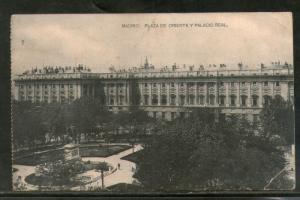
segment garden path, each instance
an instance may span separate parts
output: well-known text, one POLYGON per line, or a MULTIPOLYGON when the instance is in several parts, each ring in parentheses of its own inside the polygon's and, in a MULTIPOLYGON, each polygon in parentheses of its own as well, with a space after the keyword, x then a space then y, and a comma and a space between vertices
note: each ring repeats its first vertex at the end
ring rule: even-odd
MULTIPOLYGON (((82 160, 85 161, 97 161, 104 162, 104 161, 108 163, 114 167, 118 168, 118 164, 120 164, 120 169, 117 169, 117 171, 109 175, 104 178, 104 182, 106 187, 120 183, 133 183, 135 179, 133 177, 134 172, 133 169, 136 169, 136 164, 132 162, 125 160, 120 159, 123 157, 131 154, 142 149, 142 146, 139 144, 131 148, 114 155, 107 157, 83 157, 82 160)), ((17 171, 13 173, 13 180, 15 181, 20 176, 20 180, 21 184, 25 186, 27 190, 38 190, 38 186, 32 185, 26 182, 25 179, 26 177, 35 172, 35 166, 19 165, 13 165, 13 168, 17 168, 17 171)), ((86 189, 90 187, 94 187, 97 188, 101 187, 101 179, 92 183, 86 185, 86 189)), ((74 190, 80 190, 79 186, 71 189, 74 190)), ((97 173, 99 172, 94 172, 97 173)), ((100 172, 99 175, 100 177, 100 172)))
MULTIPOLYGON (((105 158, 101 157, 86 157, 82 158, 83 161, 87 161, 89 160, 91 161, 106 162, 113 166, 118 168, 118 164, 120 164, 120 169, 117 169, 117 171, 109 175, 104 178, 104 183, 105 187, 107 187, 120 183, 126 183, 130 184, 136 181, 133 177, 134 171, 136 168, 136 164, 132 162, 125 160, 120 159, 125 156, 129 155, 142 149, 142 146, 138 144, 134 146, 134 150, 133 152, 133 148, 131 148, 119 153, 105 158)), ((101 179, 97 181, 86 185, 87 188, 92 187, 101 187, 101 179)))

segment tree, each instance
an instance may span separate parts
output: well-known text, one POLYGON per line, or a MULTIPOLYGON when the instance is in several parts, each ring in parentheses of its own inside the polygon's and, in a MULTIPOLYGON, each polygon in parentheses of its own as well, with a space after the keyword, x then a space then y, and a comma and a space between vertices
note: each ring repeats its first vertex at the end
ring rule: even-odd
POLYGON ((262 129, 263 129, 262 133, 267 135, 268 136, 279 136, 282 140, 282 145, 289 145, 294 144, 294 130, 295 122, 293 105, 290 103, 286 101, 280 96, 276 96, 275 98, 271 100, 269 104, 264 106, 264 107, 260 114, 260 118, 262 123, 262 129))
POLYGON ((13 138, 14 144, 16 147, 20 145, 24 145, 30 148, 35 148, 37 144, 43 143, 45 140, 45 134, 47 130, 44 121, 40 118, 42 110, 39 106, 35 105, 30 102, 13 102, 13 120, 12 118, 13 124, 13 138))
POLYGON ((96 167, 96 170, 100 170, 101 172, 102 190, 104 187, 104 171, 109 171, 109 167, 108 163, 104 162, 99 163, 96 167))
POLYGON ((178 120, 167 124, 159 130, 162 133, 154 136, 144 144, 144 149, 138 158, 138 169, 135 176, 145 187, 153 191, 204 190, 220 190, 229 189, 234 190, 257 189, 262 189, 273 176, 284 167, 285 160, 282 151, 267 137, 255 134, 255 129, 250 123, 239 116, 234 116, 230 119, 219 121, 215 120, 212 111, 205 109, 200 109, 191 113, 189 118, 178 120))

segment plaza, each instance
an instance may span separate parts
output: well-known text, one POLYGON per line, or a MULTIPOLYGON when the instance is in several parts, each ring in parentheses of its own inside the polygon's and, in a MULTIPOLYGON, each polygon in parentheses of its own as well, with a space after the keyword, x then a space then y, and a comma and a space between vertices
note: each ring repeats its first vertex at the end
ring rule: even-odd
MULTIPOLYGON (((116 154, 106 157, 83 157, 81 161, 90 162, 106 162, 113 167, 109 172, 104 174, 104 179, 105 187, 113 186, 120 183, 133 184, 137 184, 138 182, 133 176, 134 172, 136 168, 136 164, 132 162, 122 159, 122 158, 131 154, 138 151, 142 150, 142 145, 135 145, 135 146, 116 154)), ((78 186, 71 187, 67 185, 63 186, 47 186, 34 185, 26 181, 26 177, 30 176, 36 172, 36 166, 14 164, 13 167, 16 170, 13 174, 13 180, 17 180, 19 185, 29 191, 44 190, 68 190, 77 191, 85 189, 86 190, 96 190, 103 189, 101 185, 101 177, 100 173, 94 170, 90 170, 81 174, 80 173, 80 177, 89 177, 90 181, 82 185, 78 186)))

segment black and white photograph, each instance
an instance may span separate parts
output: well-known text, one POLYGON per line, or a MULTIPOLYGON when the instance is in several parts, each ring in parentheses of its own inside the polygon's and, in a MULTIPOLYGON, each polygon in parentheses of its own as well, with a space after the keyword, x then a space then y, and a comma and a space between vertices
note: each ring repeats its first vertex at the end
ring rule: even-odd
POLYGON ((17 14, 11 16, 11 131, 13 191, 31 192, 36 191, 84 191, 104 193, 190 193, 220 191, 291 191, 295 189, 295 122, 294 89, 293 24, 292 12, 239 12, 233 13, 192 13, 128 14, 17 14))

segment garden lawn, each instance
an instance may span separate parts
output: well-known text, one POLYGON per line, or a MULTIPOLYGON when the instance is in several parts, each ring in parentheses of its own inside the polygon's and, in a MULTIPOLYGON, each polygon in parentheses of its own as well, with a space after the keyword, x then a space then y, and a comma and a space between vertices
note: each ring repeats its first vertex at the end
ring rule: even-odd
POLYGON ((128 145, 104 145, 98 146, 100 145, 96 145, 94 146, 86 146, 80 147, 80 155, 83 157, 106 157, 119 153, 128 149, 132 147, 128 145))
POLYGON ((138 163, 138 158, 142 153, 143 150, 139 151, 138 151, 123 157, 121 159, 136 163, 138 163))
MULTIPOLYGON (((62 160, 63 158, 63 149, 54 149, 46 152, 36 154, 26 155, 22 157, 14 158, 13 163, 14 164, 23 165, 27 165, 32 166, 44 163, 51 161, 62 160)), ((130 148, 132 147, 129 145, 82 145, 84 146, 80 146, 80 155, 83 157, 107 157, 121 152, 130 148)))

